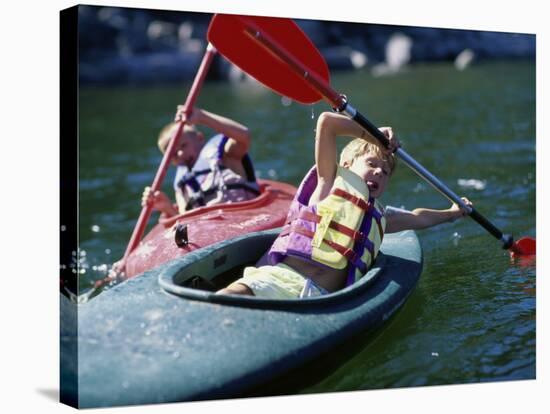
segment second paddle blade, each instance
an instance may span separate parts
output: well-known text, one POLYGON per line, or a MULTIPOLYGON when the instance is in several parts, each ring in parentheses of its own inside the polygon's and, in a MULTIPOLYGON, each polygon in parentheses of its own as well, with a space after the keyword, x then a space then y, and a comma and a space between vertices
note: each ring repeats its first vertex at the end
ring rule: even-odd
POLYGON ((211 22, 208 31, 208 41, 214 45, 218 51, 234 64, 269 88, 300 103, 309 104, 317 102, 323 97, 288 66, 288 62, 284 62, 263 46, 255 37, 255 33, 268 36, 282 46, 285 50, 328 83, 330 79, 328 67, 323 57, 299 27, 290 19, 266 17, 216 14, 211 22))
POLYGON ((523 237, 514 243, 514 244, 510 250, 513 256, 529 256, 536 255, 536 239, 528 237, 523 237))

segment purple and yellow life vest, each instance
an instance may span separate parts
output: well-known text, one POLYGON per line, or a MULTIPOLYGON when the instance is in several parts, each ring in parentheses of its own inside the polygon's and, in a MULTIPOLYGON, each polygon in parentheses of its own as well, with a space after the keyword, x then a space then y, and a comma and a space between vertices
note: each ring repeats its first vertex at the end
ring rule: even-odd
POLYGON ((291 205, 286 224, 268 254, 270 264, 275 265, 288 256, 295 256, 315 264, 335 269, 348 269, 347 284, 348 286, 366 274, 377 255, 383 238, 385 227, 384 209, 381 204, 369 195, 369 190, 365 182, 350 170, 338 166, 336 178, 329 195, 315 205, 308 206, 309 200, 317 185, 317 174, 315 166, 310 170, 302 182, 291 205))

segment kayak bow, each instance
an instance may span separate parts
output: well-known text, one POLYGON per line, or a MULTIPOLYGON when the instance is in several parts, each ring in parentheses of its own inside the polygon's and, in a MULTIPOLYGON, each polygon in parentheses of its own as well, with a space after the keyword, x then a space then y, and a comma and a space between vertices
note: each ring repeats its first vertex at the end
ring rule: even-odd
MULTIPOLYGON (((235 397, 311 360, 354 335, 376 330, 401 307, 414 288, 422 270, 422 252, 416 235, 411 231, 386 236, 373 268, 360 281, 349 287, 326 296, 291 300, 272 300, 241 296, 217 295, 213 292, 241 275, 242 267, 255 262, 270 246, 280 229, 245 235, 195 251, 135 278, 127 280, 79 307, 78 328, 78 367, 72 367, 78 374, 78 399, 80 408, 173 402, 235 397)), ((74 349, 76 338, 62 331, 61 339, 62 353, 74 349)), ((75 372, 66 369, 61 375, 69 379, 76 376, 75 372)))

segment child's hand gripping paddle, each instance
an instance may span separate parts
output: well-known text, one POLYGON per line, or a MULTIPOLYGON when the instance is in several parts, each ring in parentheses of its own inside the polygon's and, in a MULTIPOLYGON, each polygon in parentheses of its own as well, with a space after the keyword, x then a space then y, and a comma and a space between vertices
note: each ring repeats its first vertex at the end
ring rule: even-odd
MULTIPOLYGON (((210 24, 208 32, 208 40, 230 61, 271 89, 300 103, 311 104, 323 99, 329 103, 335 111, 345 113, 380 141, 387 148, 388 141, 384 134, 364 116, 351 106, 344 95, 338 93, 330 87, 330 76, 326 62, 314 45, 298 26, 291 19, 230 15, 215 15, 210 24)), ((508 249, 512 255, 536 255, 536 239, 525 237, 515 242, 511 235, 504 234, 487 219, 472 207, 465 204, 462 199, 409 155, 401 147, 394 151, 409 167, 447 198, 458 205, 491 234, 503 243, 503 248, 508 249)))

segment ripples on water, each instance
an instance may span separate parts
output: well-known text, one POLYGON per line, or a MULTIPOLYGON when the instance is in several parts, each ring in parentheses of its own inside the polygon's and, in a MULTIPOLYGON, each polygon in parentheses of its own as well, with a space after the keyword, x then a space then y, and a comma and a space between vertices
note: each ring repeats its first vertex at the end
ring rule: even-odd
MULTIPOLYGON (((536 262, 512 261, 496 241, 474 222, 467 219, 419 232, 425 255, 425 266, 419 285, 404 307, 385 329, 373 337, 369 336, 331 371, 318 378, 310 378, 300 392, 328 391, 535 378, 536 262)), ((518 236, 535 236, 535 65, 530 63, 478 65, 459 73, 449 65, 421 66, 391 77, 375 79, 361 72, 334 75, 333 83, 376 123, 395 127, 408 152, 460 194, 471 199, 479 211, 504 230, 518 236)), ((107 266, 122 256, 139 212, 141 189, 152 181, 160 157, 155 148, 157 129, 170 120, 183 88, 161 90, 81 90, 80 229, 81 250, 86 252, 80 283, 83 290, 105 275, 107 266)), ((252 152, 260 177, 282 180, 297 184, 313 161, 315 117, 329 108, 325 105, 301 106, 260 91, 248 95, 224 84, 206 84, 199 105, 247 123, 253 134, 252 152)), ((445 208, 450 204, 401 164, 382 201, 395 206, 445 208)), ((170 171, 163 189, 172 196, 170 171)), ((327 355, 319 363, 329 363, 336 355, 327 355)))

